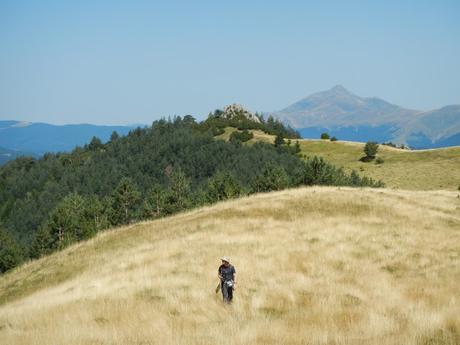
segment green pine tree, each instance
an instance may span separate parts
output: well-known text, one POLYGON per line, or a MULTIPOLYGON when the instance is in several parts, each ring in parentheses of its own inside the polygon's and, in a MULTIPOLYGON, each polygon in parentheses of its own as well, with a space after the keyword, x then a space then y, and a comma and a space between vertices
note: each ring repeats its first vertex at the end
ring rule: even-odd
POLYGON ((238 182, 233 175, 228 172, 217 172, 214 176, 210 178, 208 182, 208 186, 206 194, 207 201, 211 203, 219 201, 237 197, 242 194, 242 187, 238 182))
POLYGON ((367 159, 370 160, 374 159, 376 155, 378 150, 378 146, 379 146, 376 142, 368 141, 365 145, 363 150, 365 154, 367 159))
POLYGON ((184 172, 179 168, 177 168, 172 171, 170 178, 170 188, 167 202, 168 208, 168 213, 172 213, 180 211, 185 209, 189 207, 191 198, 190 191, 190 180, 186 176, 184 172))
POLYGON ((113 131, 110 137, 110 142, 114 142, 119 139, 119 133, 118 135, 117 131, 113 131))
POLYGON ((263 169, 262 173, 256 176, 253 181, 252 188, 252 192, 265 192, 284 189, 289 186, 289 179, 287 174, 283 167, 273 164, 269 164, 263 169))
POLYGON ((92 140, 91 141, 88 145, 88 149, 92 151, 95 151, 103 148, 104 146, 101 141, 98 137, 93 136, 92 140))
POLYGON ((279 147, 283 145, 284 143, 285 145, 285 142, 283 136, 281 134, 277 134, 275 140, 274 145, 276 146, 274 147, 279 147))
POLYGON ((124 177, 119 183, 113 194, 113 208, 115 219, 115 224, 127 224, 134 219, 135 211, 138 203, 140 199, 140 193, 134 183, 130 178, 124 177))
POLYGON ((32 258, 38 258, 51 252, 53 248, 52 243, 52 238, 48 226, 41 226, 36 233, 31 245, 29 252, 29 256, 32 258))
POLYGON ((301 149, 299 141, 296 141, 295 146, 295 153, 297 154, 301 152, 301 149))
POLYGON ((48 221, 48 226, 50 233, 53 248, 62 248, 76 241, 89 238, 91 233, 87 220, 85 217, 85 201, 83 197, 75 193, 71 193, 62 200, 55 208, 52 212, 48 221))
POLYGON ((165 214, 167 195, 165 191, 159 184, 156 184, 150 188, 144 201, 143 206, 143 211, 144 217, 149 218, 156 218, 160 217, 165 214))
POLYGON ((5 272, 17 266, 22 260, 22 253, 21 249, 17 244, 10 234, 4 229, 0 228, 0 274, 5 272))
POLYGON ((103 202, 97 196, 93 195, 85 199, 84 210, 84 217, 87 223, 87 230, 86 237, 90 237, 99 231, 107 228, 110 226, 109 217, 108 213, 103 202))

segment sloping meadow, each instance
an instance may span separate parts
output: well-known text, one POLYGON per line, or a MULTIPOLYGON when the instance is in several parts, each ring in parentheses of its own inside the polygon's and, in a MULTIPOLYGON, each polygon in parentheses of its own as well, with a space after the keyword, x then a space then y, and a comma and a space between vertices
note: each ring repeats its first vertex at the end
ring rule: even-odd
POLYGON ((256 195, 230 201, 165 218, 107 231, 86 242, 80 243, 52 255, 22 266, 0 277, 0 340, 6 344, 315 344, 460 344, 460 291, 460 200, 455 192, 413 192, 382 189, 360 189, 329 187, 310 187, 256 195), (215 293, 219 260, 222 255, 230 256, 239 276, 234 303, 228 306, 222 304, 220 295, 215 293))

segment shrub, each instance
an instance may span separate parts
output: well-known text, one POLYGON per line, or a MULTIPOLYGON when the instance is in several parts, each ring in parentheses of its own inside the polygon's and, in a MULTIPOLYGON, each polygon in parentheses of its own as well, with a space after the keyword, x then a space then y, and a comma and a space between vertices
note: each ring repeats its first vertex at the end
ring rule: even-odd
POLYGON ((384 162, 384 160, 380 157, 378 157, 375 162, 377 164, 383 164, 384 162))
POLYGON ((237 180, 231 173, 227 172, 216 172, 208 181, 208 187, 206 193, 206 200, 211 203, 232 198, 235 198, 239 196, 243 193, 242 188, 240 184, 237 180))
POLYGON ((29 256, 32 258, 38 258, 51 252, 53 244, 52 239, 49 228, 46 226, 42 226, 36 232, 29 251, 29 256))
POLYGON ((255 193, 260 192, 265 192, 283 189, 289 187, 289 178, 284 168, 281 166, 273 164, 268 164, 263 170, 260 174, 255 177, 252 182, 252 189, 251 191, 255 193))
POLYGON ((245 142, 253 138, 253 133, 248 131, 246 128, 245 130, 241 131, 237 131, 233 132, 230 136, 230 141, 238 141, 245 142))
POLYGON ((22 260, 22 256, 20 248, 10 234, 4 230, 0 228, 0 274, 13 268, 19 264, 22 260))
POLYGON ((334 136, 330 138, 330 142, 331 140, 333 142, 339 140, 334 136))
POLYGON ((367 159, 370 160, 374 159, 378 150, 378 145, 377 143, 372 141, 368 141, 364 147, 363 151, 364 151, 365 154, 367 159))
POLYGON ((320 139, 330 139, 330 138, 329 134, 325 132, 326 133, 323 133, 321 134, 320 139))
POLYGON ((274 145, 276 146, 274 147, 279 147, 284 144, 285 144, 285 142, 283 136, 280 134, 278 134, 275 139, 274 145))
POLYGON ((383 142, 382 145, 388 146, 401 149, 408 149, 409 147, 404 144, 402 144, 398 146, 390 141, 391 142, 383 142))
POLYGON ((349 175, 341 168, 336 167, 327 162, 321 157, 314 156, 313 158, 310 158, 305 161, 302 168, 296 172, 297 177, 296 182, 297 185, 325 185, 348 186, 359 186, 380 187, 384 186, 383 182, 374 180, 370 178, 360 176, 353 170, 349 175))
POLYGON ((383 142, 382 145, 388 146, 396 148, 398 147, 393 143, 391 141, 389 142, 383 142))
POLYGON ((217 136, 223 134, 225 132, 224 128, 218 127, 211 127, 211 131, 213 136, 217 136))
POLYGON ((295 146, 295 153, 297 154, 301 152, 301 149, 299 141, 296 141, 294 148, 295 146))

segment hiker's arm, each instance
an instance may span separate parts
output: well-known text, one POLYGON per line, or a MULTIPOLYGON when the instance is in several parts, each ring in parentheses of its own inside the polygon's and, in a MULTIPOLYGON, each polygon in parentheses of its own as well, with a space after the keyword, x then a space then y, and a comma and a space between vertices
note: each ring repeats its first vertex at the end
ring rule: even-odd
POLYGON ((220 270, 218 270, 218 277, 221 281, 223 279, 220 273, 220 270))

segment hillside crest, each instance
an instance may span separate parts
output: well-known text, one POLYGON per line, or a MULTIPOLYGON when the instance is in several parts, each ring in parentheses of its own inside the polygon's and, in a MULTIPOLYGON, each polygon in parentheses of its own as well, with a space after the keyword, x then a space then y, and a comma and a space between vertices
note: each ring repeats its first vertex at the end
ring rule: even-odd
POLYGON ((223 108, 223 112, 219 114, 219 116, 228 120, 232 120, 238 118, 240 115, 248 120, 258 123, 261 123, 260 119, 254 114, 243 107, 242 105, 234 103, 226 106, 223 108))
POLYGON ((310 187, 257 195, 198 209, 177 215, 101 233, 95 238, 26 265, 0 278, 0 338, 4 344, 66 344, 70 345, 103 344, 222 344, 233 337, 236 341, 227 344, 253 344, 260 345, 322 343, 324 339, 333 339, 336 345, 356 344, 355 339, 375 339, 377 344, 391 333, 390 343, 419 344, 421 339, 434 344, 456 344, 460 333, 458 318, 458 284, 454 278, 458 273, 459 214, 455 212, 456 192, 416 192, 328 187, 310 187), (238 273, 238 285, 232 307, 226 308, 216 292, 218 259, 224 254, 229 255, 238 273), (71 332, 65 327, 57 327, 64 320, 73 327, 71 332))

